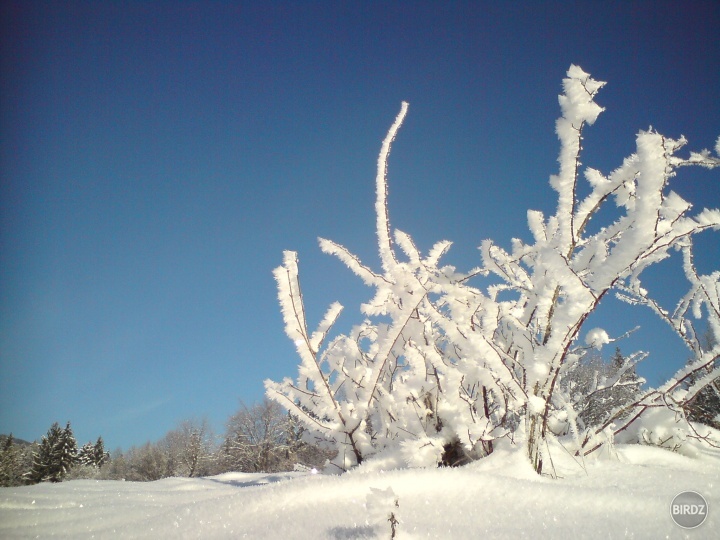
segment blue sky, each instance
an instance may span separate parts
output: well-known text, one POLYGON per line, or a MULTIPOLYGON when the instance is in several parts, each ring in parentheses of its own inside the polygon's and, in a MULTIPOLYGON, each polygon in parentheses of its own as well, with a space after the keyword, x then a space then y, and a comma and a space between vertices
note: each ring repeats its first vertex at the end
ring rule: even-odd
MULTIPOLYGON (((555 172, 558 147, 554 129, 562 78, 572 62, 608 84, 596 100, 607 109, 586 133, 584 163, 610 173, 634 148, 635 133, 650 126, 671 137, 687 136, 693 149, 713 147, 720 132, 720 4, 713 2, 51 2, 8 1, 0 9, 0 431, 33 441, 54 422, 71 421, 80 443, 103 436, 109 448, 126 448, 160 438, 183 419, 207 417, 219 433, 240 404, 262 399, 264 379, 296 375, 297 357, 284 333, 271 272, 288 248, 299 252, 301 278, 310 321, 318 321, 328 304, 337 299, 347 307, 337 326, 343 332, 359 320, 358 305, 372 294, 341 263, 319 252, 317 236, 334 239, 377 267, 373 211, 375 164, 381 141, 405 99, 411 110, 393 148, 389 167, 391 223, 414 236, 421 250, 444 238, 456 242, 444 260, 466 270, 480 263, 477 246, 487 237, 508 248, 512 237, 529 238, 525 217, 528 207, 552 213, 555 203, 547 178, 555 172)), ((624 352, 647 348, 652 354, 639 371, 656 385, 684 362, 687 354, 663 326, 645 314, 608 300, 598 321, 616 336, 640 323, 643 329, 620 346, 624 352)), ((717 172, 682 170, 672 188, 698 206, 720 207, 720 178, 717 172)), ((647 281, 669 305, 681 275, 672 260, 647 281)), ((699 270, 720 269, 718 234, 700 237, 699 270)))

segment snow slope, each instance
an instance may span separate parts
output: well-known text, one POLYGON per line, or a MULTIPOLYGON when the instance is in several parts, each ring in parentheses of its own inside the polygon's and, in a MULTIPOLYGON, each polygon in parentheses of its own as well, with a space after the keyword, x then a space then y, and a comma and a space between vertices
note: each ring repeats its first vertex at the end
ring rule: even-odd
POLYGON ((720 524, 720 459, 709 452, 692 459, 654 447, 618 446, 617 457, 604 457, 582 466, 568 459, 556 464, 561 480, 535 476, 520 452, 500 450, 488 458, 459 469, 424 469, 384 470, 380 460, 341 476, 310 475, 303 473, 263 474, 232 473, 201 479, 174 478, 148 483, 83 480, 0 489, 0 538, 239 538, 268 539, 345 539, 390 538, 390 524, 367 522, 370 518, 366 504, 372 488, 392 488, 399 501, 399 538, 694 538, 715 538, 720 524), (701 493, 709 503, 709 515, 704 524, 693 530, 680 529, 670 518, 670 504, 675 495, 687 489, 701 493))

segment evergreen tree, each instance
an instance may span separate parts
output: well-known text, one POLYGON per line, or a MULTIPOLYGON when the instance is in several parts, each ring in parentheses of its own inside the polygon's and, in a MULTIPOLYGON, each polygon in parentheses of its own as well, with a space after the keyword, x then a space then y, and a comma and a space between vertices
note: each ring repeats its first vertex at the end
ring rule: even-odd
POLYGON ((43 437, 39 446, 33 457, 33 461, 31 469, 25 476, 29 483, 37 483, 46 481, 55 482, 60 482, 77 460, 77 445, 69 421, 64 429, 60 428, 57 422, 50 427, 47 435, 43 437))
POLYGON ((22 485, 22 465, 23 457, 21 449, 14 443, 14 439, 11 433, 3 442, 0 451, 0 487, 7 487, 22 485))
POLYGON ((62 476, 59 466, 59 457, 58 452, 63 432, 56 421, 48 431, 46 435, 42 437, 40 444, 33 454, 33 460, 31 469, 25 476, 28 482, 33 484, 45 481, 60 481, 62 476))
POLYGON ((76 460, 79 465, 92 467, 99 469, 106 463, 109 461, 109 453, 105 451, 102 437, 98 437, 96 443, 88 442, 83 445, 78 451, 76 460))
POLYGON ((77 457, 78 451, 77 444, 69 421, 66 426, 62 432, 60 443, 58 450, 59 462, 59 468, 61 471, 60 481, 65 476, 77 461, 77 457))
POLYGON ((91 442, 87 442, 78 450, 77 457, 77 464, 83 466, 95 466, 94 446, 91 442))
POLYGON ((105 450, 103 438, 99 436, 93 448, 93 456, 94 460, 93 462, 96 467, 100 468, 110 460, 110 454, 105 450))

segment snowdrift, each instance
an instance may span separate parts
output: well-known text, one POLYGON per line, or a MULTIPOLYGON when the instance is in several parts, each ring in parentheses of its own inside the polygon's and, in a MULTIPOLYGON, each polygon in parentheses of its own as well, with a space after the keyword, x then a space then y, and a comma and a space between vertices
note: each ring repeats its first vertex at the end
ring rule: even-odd
POLYGON ((582 464, 567 457, 556 462, 558 479, 537 476, 520 450, 499 450, 489 457, 462 468, 385 470, 382 460, 376 460, 338 477, 303 473, 259 474, 232 473, 199 479, 174 478, 148 483, 83 480, 0 489, 0 538, 241 538, 264 539, 354 539, 390 538, 390 525, 373 519, 367 505, 373 489, 391 489, 397 497, 398 539, 433 538, 447 539, 480 538, 713 538, 720 528, 720 455, 713 449, 691 458, 653 447, 618 444, 615 456, 604 456, 582 464), (681 529, 671 519, 670 506, 674 496, 687 489, 701 493, 710 505, 706 522, 694 530, 681 529))

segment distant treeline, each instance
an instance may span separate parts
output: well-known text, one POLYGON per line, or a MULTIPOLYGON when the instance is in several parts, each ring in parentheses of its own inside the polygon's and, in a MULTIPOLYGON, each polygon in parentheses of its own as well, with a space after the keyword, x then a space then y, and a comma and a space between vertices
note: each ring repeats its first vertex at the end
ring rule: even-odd
POLYGON ((14 438, 12 434, 0 436, 0 486, 6 487, 76 479, 151 481, 167 477, 192 477, 213 475, 231 471, 248 472, 277 472, 303 468, 321 467, 332 455, 329 451, 303 439, 303 428, 275 402, 266 400, 251 407, 243 406, 228 420, 224 434, 219 437, 213 434, 206 420, 185 420, 158 441, 131 448, 127 451, 117 450, 111 454, 106 451, 102 437, 78 447, 69 421, 63 429, 57 422, 53 424, 39 442, 29 442, 14 438))
MULTIPOLYGON (((336 455, 321 442, 311 439, 296 417, 289 414, 275 401, 265 400, 250 407, 243 405, 228 420, 223 434, 215 436, 206 420, 184 420, 159 440, 123 451, 119 449, 110 454, 106 451, 102 437, 78 447, 69 421, 63 429, 55 422, 40 441, 29 442, 0 434, 0 486, 5 487, 77 479, 152 481, 167 477, 186 477, 209 476, 233 471, 244 472, 277 472, 303 468, 320 468, 336 455)), ((615 378, 628 361, 617 348, 613 357, 608 363, 598 355, 588 355, 575 369, 572 377, 566 380, 568 395, 573 396, 581 423, 596 424, 637 397, 641 380, 632 369, 626 370, 619 379, 624 384, 598 389, 598 381, 615 378), (603 399, 588 400, 590 394, 600 395, 603 399)), ((720 429, 720 387, 714 384, 706 386, 687 406, 686 413, 690 420, 720 429)), ((439 465, 461 465, 463 461, 459 460, 439 465)))

